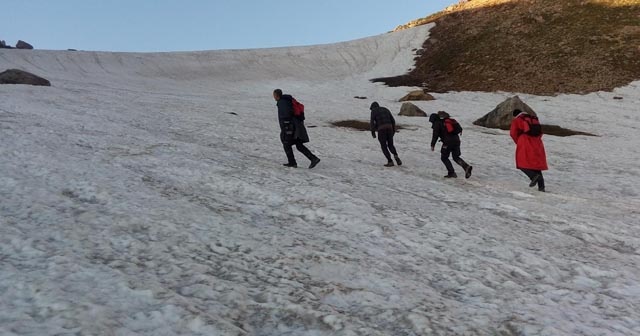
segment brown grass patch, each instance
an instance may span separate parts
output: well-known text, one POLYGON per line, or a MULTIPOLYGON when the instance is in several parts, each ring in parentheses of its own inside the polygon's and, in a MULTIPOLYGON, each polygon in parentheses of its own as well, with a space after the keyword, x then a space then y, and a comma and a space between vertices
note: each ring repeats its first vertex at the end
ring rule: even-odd
MULTIPOLYGON (((335 121, 331 123, 333 126, 338 127, 349 128, 354 129, 360 131, 370 131, 370 122, 366 121, 354 120, 344 120, 340 121, 335 121)), ((404 126, 399 124, 396 124, 396 130, 404 129, 408 128, 404 126)))
MULTIPOLYGON (((579 135, 590 136, 599 136, 594 134, 586 132, 581 131, 577 131, 561 127, 562 126, 555 125, 541 124, 542 130, 543 135, 549 135, 563 137, 579 135)), ((511 129, 508 127, 492 127, 480 126, 487 129, 499 129, 508 131, 511 129)), ((484 132, 489 134, 493 134, 495 133, 484 132)))
POLYGON ((558 136, 562 137, 578 135, 593 136, 597 136, 597 135, 589 133, 588 132, 576 131, 569 129, 564 128, 556 125, 541 125, 543 134, 548 135, 558 136))
POLYGON ((431 92, 465 91, 506 92, 517 92, 541 95, 555 95, 561 93, 583 94, 598 91, 610 91, 640 78, 640 0, 475 0, 462 2, 443 11, 413 22, 407 26, 412 26, 434 22, 436 23, 416 60, 416 68, 407 74, 394 77, 372 79, 390 86, 420 86, 431 92))

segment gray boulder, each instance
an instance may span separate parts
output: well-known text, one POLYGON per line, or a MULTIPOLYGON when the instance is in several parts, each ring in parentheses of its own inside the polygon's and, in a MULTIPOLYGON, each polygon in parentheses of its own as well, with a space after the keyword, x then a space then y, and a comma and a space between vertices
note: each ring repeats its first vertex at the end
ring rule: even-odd
POLYGON ((20 40, 19 40, 16 45, 16 48, 19 49, 34 49, 34 47, 30 44, 24 41, 20 40))
POLYGON ((412 91, 408 94, 399 100, 400 102, 407 101, 426 101, 435 100, 435 98, 434 97, 423 90, 415 90, 417 91, 412 91))
POLYGON ((515 109, 519 109, 530 114, 530 115, 537 116, 535 112, 517 96, 514 96, 497 105, 496 108, 481 118, 473 122, 474 125, 482 126, 490 128, 497 128, 506 130, 510 129, 511 122, 513 118, 512 111, 515 109))
POLYGON ((406 102, 402 104, 399 115, 403 116, 418 117, 426 117, 427 115, 425 112, 415 105, 411 103, 406 102))
POLYGON ((25 71, 20 70, 16 69, 10 69, 0 73, 0 84, 23 84, 43 86, 51 86, 51 84, 48 80, 25 71))

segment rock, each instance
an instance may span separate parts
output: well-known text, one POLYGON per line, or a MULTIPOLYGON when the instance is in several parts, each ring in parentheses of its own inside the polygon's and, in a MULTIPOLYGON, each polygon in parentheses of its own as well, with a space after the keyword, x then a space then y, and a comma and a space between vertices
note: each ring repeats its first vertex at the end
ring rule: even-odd
POLYGON ((51 86, 51 84, 48 80, 28 72, 16 69, 10 69, 0 73, 0 84, 23 84, 43 86, 51 86))
POLYGON ((425 112, 415 105, 411 103, 403 103, 400 110, 399 115, 404 116, 409 116, 413 117, 417 116, 422 117, 426 117, 427 115, 425 112))
POLYGON ((481 118, 473 122, 474 125, 482 126, 490 128, 509 129, 513 118, 512 111, 515 109, 519 109, 530 114, 530 115, 537 116, 537 115, 530 107, 520 100, 519 96, 514 96, 497 105, 496 108, 481 118))
POLYGON ((415 90, 417 91, 412 91, 408 94, 400 99, 399 100, 400 102, 407 101, 426 101, 435 100, 435 98, 431 95, 427 93, 423 90, 415 90))
POLYGON ((16 48, 19 49, 34 49, 34 47, 30 44, 24 41, 20 40, 19 40, 16 45, 16 48))

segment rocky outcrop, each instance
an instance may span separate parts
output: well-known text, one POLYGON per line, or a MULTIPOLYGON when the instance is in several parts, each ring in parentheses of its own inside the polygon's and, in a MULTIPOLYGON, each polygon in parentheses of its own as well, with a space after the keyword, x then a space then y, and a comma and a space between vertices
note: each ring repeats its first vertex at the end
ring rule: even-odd
POLYGON ((42 86, 51 86, 51 84, 48 80, 28 72, 22 70, 14 69, 10 69, 0 73, 0 84, 24 84, 42 86))
POLYGON ((399 115, 403 116, 418 117, 425 117, 427 116, 426 112, 425 112, 415 105, 411 103, 403 103, 400 110, 399 115))
POLYGON ((399 100, 400 102, 407 101, 428 101, 435 100, 435 98, 434 97, 423 90, 417 90, 411 92, 399 100))
POLYGON ((30 44, 24 41, 20 40, 19 40, 16 45, 16 48, 19 49, 34 49, 34 47, 30 44))
POLYGON ((497 128, 506 130, 510 128, 511 122, 513 118, 512 111, 515 109, 519 109, 532 115, 537 116, 535 112, 517 96, 514 96, 497 105, 496 108, 481 118, 473 122, 474 125, 482 126, 490 128, 497 128))

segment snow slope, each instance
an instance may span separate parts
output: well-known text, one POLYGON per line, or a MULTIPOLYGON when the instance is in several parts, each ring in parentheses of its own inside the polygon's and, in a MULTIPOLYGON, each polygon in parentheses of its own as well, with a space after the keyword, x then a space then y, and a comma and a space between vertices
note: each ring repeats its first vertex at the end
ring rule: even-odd
POLYGON ((640 334, 640 167, 640 114, 640 81, 610 93, 548 97, 519 95, 540 114, 542 121, 600 135, 596 137, 544 137, 550 168, 546 174, 547 194, 528 188, 527 178, 513 167, 514 146, 506 131, 485 129, 471 124, 512 93, 438 93, 435 101, 417 103, 428 112, 447 110, 464 125, 462 156, 475 167, 471 179, 445 180, 438 152, 429 151, 430 129, 426 118, 396 117, 411 129, 401 131, 395 138, 404 166, 387 168, 378 144, 369 133, 331 127, 330 121, 349 119, 368 120, 370 103, 374 100, 398 112, 398 99, 413 88, 390 88, 369 82, 370 78, 395 75, 408 70, 430 27, 422 27, 344 43, 307 47, 179 53, 124 53, 0 50, 0 69, 21 68, 51 80, 53 87, 0 85, 0 335, 636 335, 640 334), (313 171, 304 168, 309 161, 296 152, 301 169, 285 169, 272 90, 278 87, 305 102, 312 150, 323 160, 313 171))

